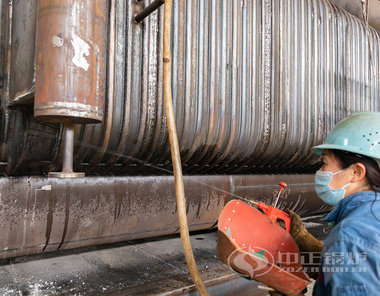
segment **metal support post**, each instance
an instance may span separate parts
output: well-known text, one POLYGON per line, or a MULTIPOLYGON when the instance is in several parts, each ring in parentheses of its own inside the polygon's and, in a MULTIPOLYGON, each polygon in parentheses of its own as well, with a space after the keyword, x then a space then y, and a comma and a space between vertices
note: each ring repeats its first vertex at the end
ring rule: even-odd
POLYGON ((73 164, 74 142, 74 123, 66 123, 64 127, 63 136, 64 145, 63 150, 63 157, 62 172, 49 172, 47 177, 62 178, 78 178, 85 177, 85 173, 79 172, 73 172, 73 164))

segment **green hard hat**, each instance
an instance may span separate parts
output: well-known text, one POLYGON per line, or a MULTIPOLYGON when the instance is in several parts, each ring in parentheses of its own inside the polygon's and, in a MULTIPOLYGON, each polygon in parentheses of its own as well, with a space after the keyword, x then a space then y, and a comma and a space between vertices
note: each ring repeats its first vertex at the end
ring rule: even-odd
POLYGON ((316 146, 311 148, 312 152, 322 156, 323 149, 334 149, 347 151, 367 156, 373 158, 378 163, 380 169, 380 112, 359 112, 351 115, 339 123, 331 130, 326 139, 324 144, 316 146))

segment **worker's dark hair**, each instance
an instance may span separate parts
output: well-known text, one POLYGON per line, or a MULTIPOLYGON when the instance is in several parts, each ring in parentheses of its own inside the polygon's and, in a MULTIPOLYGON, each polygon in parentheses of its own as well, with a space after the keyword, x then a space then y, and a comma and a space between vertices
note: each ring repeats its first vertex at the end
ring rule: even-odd
POLYGON ((340 150, 335 150, 331 149, 330 151, 335 157, 338 161, 342 169, 347 168, 356 163, 362 163, 366 168, 366 176, 373 190, 380 193, 380 171, 379 166, 375 160, 369 157, 359 154, 349 152, 340 150))

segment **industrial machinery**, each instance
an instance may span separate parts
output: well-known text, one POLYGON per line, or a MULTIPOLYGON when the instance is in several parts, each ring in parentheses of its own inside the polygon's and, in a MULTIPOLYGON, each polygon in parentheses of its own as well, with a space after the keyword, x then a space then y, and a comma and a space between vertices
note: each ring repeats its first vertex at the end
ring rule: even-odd
MULTIPOLYGON (((1 228, 0 259, 169 234, 179 233, 166 118, 163 103, 163 62, 162 41, 163 12, 158 9, 140 23, 133 18, 153 1, 124 0, 120 1, 91 0, 17 1, 1 1, 0 12, 0 85, 1 89, 0 122, 0 222, 1 228)), ((319 159, 310 152, 311 147, 322 142, 330 128, 351 113, 358 111, 380 111, 380 36, 376 22, 369 12, 376 11, 376 3, 369 1, 364 10, 344 10, 343 1, 311 0, 273 1, 269 0, 191 1, 173 2, 172 47, 172 94, 184 175, 187 215, 190 231, 215 228, 220 213, 229 200, 242 198, 273 204, 278 194, 277 183, 284 180, 288 186, 277 204, 278 208, 288 207, 302 214, 322 213, 331 209, 317 198, 313 189, 313 175, 319 164, 319 159), (353 12, 365 12, 368 17, 358 18, 353 12)))

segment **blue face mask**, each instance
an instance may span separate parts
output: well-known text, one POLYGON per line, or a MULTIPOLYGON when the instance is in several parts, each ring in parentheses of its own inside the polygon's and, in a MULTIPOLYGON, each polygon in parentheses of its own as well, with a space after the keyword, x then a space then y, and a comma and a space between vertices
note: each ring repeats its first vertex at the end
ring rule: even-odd
POLYGON ((345 169, 334 173, 327 171, 317 171, 315 177, 315 189, 317 194, 324 202, 333 206, 337 205, 345 196, 346 190, 344 189, 352 183, 347 184, 341 188, 334 190, 332 190, 329 186, 332 180, 333 176, 342 172, 348 169, 348 168, 345 169))

